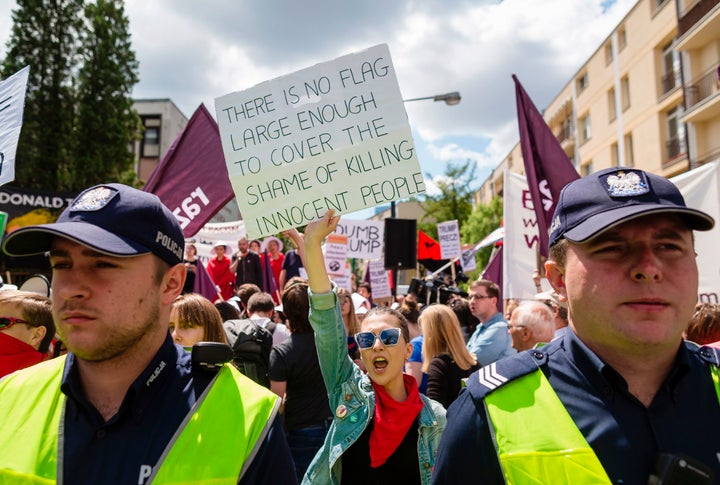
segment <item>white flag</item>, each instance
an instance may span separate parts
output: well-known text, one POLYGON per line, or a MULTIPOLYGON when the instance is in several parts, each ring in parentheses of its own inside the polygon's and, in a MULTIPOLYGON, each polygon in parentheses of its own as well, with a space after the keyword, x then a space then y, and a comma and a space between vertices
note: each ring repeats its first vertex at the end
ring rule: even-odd
POLYGON ((0 186, 15 180, 15 159, 18 141, 22 124, 24 106, 29 70, 29 66, 27 66, 0 83, 0 186))

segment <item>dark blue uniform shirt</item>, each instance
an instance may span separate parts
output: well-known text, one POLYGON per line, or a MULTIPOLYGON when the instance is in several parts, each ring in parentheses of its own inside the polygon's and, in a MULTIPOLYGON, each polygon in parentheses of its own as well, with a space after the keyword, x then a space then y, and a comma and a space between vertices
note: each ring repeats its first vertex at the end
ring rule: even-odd
MULTIPOLYGON (((72 484, 140 484, 144 483, 168 443, 196 400, 211 381, 213 373, 200 370, 191 371, 191 354, 173 343, 170 333, 149 365, 130 387, 116 415, 106 422, 85 397, 78 373, 75 356, 68 354, 60 389, 68 396, 65 416, 64 447, 60 450, 64 465, 64 482, 72 484)), ((294 467, 280 419, 277 418, 252 464, 240 483, 296 483, 294 467)))
MULTIPOLYGON (((509 379, 523 375, 539 365, 572 418, 596 454, 612 482, 619 484, 646 484, 659 452, 683 453, 714 469, 716 484, 720 478, 720 406, 711 375, 708 362, 717 362, 717 352, 708 348, 700 348, 690 343, 681 344, 674 366, 648 408, 629 393, 627 384, 620 374, 599 359, 569 330, 560 338, 537 350, 530 350, 496 362, 496 372, 509 379)), ((433 475, 433 484, 473 483, 500 484, 504 481, 489 429, 481 397, 490 391, 480 383, 477 371, 468 379, 468 387, 447 411, 448 422, 441 441, 433 475)), ((552 432, 552 422, 547 422, 547 431, 552 432)))

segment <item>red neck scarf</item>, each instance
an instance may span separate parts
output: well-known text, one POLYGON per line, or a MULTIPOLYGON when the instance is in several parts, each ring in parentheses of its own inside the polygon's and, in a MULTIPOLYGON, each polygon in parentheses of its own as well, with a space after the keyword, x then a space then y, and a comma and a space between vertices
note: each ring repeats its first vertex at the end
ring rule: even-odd
POLYGON ((407 374, 403 374, 404 385, 408 395, 407 400, 403 402, 399 402, 393 399, 384 388, 371 381, 375 392, 376 404, 374 415, 374 424, 369 441, 371 467, 376 468, 384 464, 389 457, 395 452, 423 407, 415 378, 407 374))
POLYGON ((44 360, 47 355, 39 352, 32 346, 18 339, 4 333, 0 331, 0 377, 20 369, 32 366, 44 360))

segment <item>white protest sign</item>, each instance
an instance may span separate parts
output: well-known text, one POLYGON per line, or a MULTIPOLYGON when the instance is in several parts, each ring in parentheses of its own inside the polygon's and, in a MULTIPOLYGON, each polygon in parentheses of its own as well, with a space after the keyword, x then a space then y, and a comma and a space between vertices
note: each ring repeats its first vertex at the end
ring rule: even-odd
POLYGON ((213 257, 212 252, 214 245, 218 242, 224 242, 230 246, 228 256, 230 256, 237 247, 237 241, 245 236, 245 226, 243 221, 235 221, 224 223, 206 223, 193 237, 186 240, 187 243, 193 243, 196 247, 198 259, 205 265, 213 257))
POLYGON ((468 272, 473 271, 477 268, 475 259, 475 255, 477 251, 473 248, 471 248, 462 252, 461 259, 461 265, 463 272, 468 272))
POLYGON ((25 96, 29 71, 29 65, 8 78, 0 82, 0 186, 15 180, 15 159, 18 141, 22 125, 25 96))
POLYGON ((503 298, 532 299, 537 292, 532 279, 532 275, 536 266, 537 248, 539 241, 537 220, 525 177, 505 170, 504 177, 504 193, 503 208, 504 228, 503 273, 503 298))
POLYGON ((392 294, 389 281, 388 272, 384 267, 384 262, 380 260, 375 260, 373 261, 368 261, 368 269, 372 291, 372 296, 374 300, 392 297, 392 294))
POLYGON ((407 117, 387 45, 383 44, 307 68, 216 99, 216 112, 230 180, 250 238, 273 234, 317 220, 330 208, 341 214, 417 195, 426 190, 417 158, 407 117))
POLYGON ((352 285, 351 270, 350 265, 347 261, 345 267, 345 272, 341 275, 333 275, 332 279, 339 288, 344 288, 351 292, 352 290, 352 285))
POLYGON ((383 258, 384 221, 378 221, 354 220, 341 219, 337 226, 336 233, 348 236, 348 250, 347 257, 352 258, 373 260, 383 258))
POLYGON ((324 247, 324 254, 326 269, 329 275, 342 275, 345 273, 348 242, 347 236, 332 233, 327 238, 324 247))
POLYGON ((438 234, 438 241, 441 247, 441 259, 452 259, 461 257, 461 249, 458 220, 453 220, 451 221, 442 222, 437 224, 438 234))

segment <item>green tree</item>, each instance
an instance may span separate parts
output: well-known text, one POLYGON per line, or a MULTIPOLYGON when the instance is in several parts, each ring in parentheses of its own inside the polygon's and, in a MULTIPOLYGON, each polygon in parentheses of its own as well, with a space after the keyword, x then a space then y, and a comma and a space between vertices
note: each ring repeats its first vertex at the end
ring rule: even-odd
POLYGON ((99 0, 85 7, 86 33, 83 42, 83 62, 79 73, 75 155, 65 171, 61 175, 60 186, 66 190, 77 191, 97 183, 117 181, 132 185, 135 179, 133 169, 133 156, 128 149, 129 145, 140 136, 142 125, 137 113, 132 109, 133 101, 131 95, 132 88, 138 81, 138 63, 131 45, 128 20, 121 0, 99 0))
POLYGON ((22 129, 16 159, 16 184, 21 186, 47 189, 58 188, 58 173, 67 165, 73 154, 73 129, 75 106, 73 74, 77 64, 82 26, 83 0, 18 0, 17 7, 12 13, 13 26, 7 45, 7 57, 3 60, 1 77, 5 78, 29 64, 30 68, 22 129))
POLYGON ((441 193, 437 195, 426 195, 421 204, 426 213, 422 220, 418 224, 418 228, 433 238, 437 238, 437 222, 456 220, 461 228, 472 212, 473 197, 475 192, 474 185, 475 180, 476 162, 468 159, 464 164, 449 163, 446 168, 443 177, 436 179, 436 184, 441 193))
MULTIPOLYGON (((463 242, 475 244, 479 242, 502 224, 503 210, 503 203, 501 197, 494 197, 488 205, 478 205, 469 217, 461 227, 461 238, 463 242)), ((478 274, 487 265, 492 251, 492 247, 484 247, 476 255, 476 263, 478 270, 478 274)))

